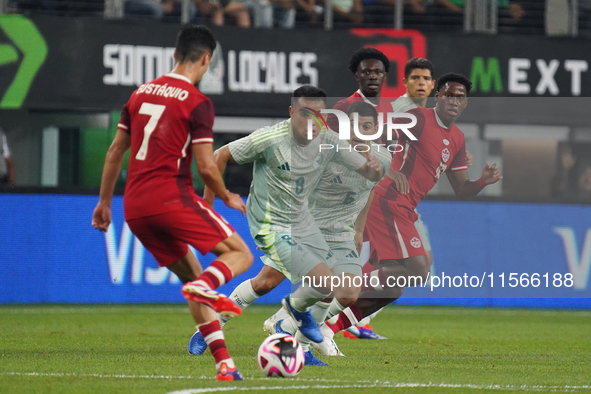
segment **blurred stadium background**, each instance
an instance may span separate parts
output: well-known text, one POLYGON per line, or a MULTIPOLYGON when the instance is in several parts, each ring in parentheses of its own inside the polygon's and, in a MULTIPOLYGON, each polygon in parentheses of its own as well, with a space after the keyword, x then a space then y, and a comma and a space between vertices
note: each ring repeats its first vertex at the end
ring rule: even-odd
MULTIPOLYGON (((308 82, 324 88, 333 97, 347 97, 358 87, 347 67, 350 54, 363 46, 379 48, 393 63, 382 96, 397 97, 405 92, 401 81, 405 62, 412 57, 426 57, 435 64, 435 77, 451 71, 468 75, 474 84, 471 102, 459 125, 475 158, 470 178, 477 179, 485 162, 496 162, 503 170, 504 180, 486 189, 472 202, 458 202, 444 178, 419 207, 432 239, 435 273, 573 273, 575 286, 561 291, 509 293, 475 293, 467 298, 402 298, 400 303, 569 308, 590 308, 589 274, 591 263, 591 98, 590 71, 591 2, 584 0, 509 1, 497 0, 285 0, 203 1, 176 0, 0 0, 0 126, 6 133, 17 173, 15 185, 0 186, 0 303, 183 303, 177 280, 158 267, 124 225, 120 198, 115 199, 113 230, 104 236, 90 227, 92 209, 96 203, 104 156, 113 136, 122 106, 136 87, 170 70, 175 36, 180 22, 191 21, 210 25, 219 43, 211 68, 200 87, 215 102, 215 147, 288 116, 291 90, 308 82), (93 292, 84 291, 84 282, 90 279, 94 282, 93 292), (33 281, 36 291, 21 291, 33 281)), ((246 197, 251 177, 250 167, 229 166, 225 178, 230 189, 246 197)), ((218 206, 220 211, 254 247, 244 218, 218 206)), ((259 301, 277 303, 288 284, 259 301)), ((258 259, 246 276, 257 273, 262 263, 258 259)), ((118 189, 121 194, 126 178, 123 170, 118 189)), ((196 175, 195 188, 203 186, 196 175)))

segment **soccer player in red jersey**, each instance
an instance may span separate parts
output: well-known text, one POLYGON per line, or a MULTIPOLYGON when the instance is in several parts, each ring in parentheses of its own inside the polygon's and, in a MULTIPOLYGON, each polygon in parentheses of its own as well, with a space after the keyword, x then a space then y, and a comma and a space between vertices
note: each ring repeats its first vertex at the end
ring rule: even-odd
POLYGON ((495 183, 503 177, 496 165, 487 163, 479 180, 470 181, 467 170, 464 135, 454 124, 468 103, 467 96, 473 84, 463 75, 451 73, 440 77, 437 82, 435 98, 437 106, 433 109, 421 108, 413 109, 407 112, 416 116, 418 123, 408 131, 418 139, 412 142, 409 135, 397 130, 394 137, 404 148, 400 154, 395 154, 386 176, 376 187, 365 227, 370 239, 370 260, 374 269, 364 271, 378 280, 371 281, 376 287, 366 287, 353 305, 341 313, 335 323, 323 326, 323 334, 327 336, 353 325, 401 296, 404 287, 388 286, 388 279, 392 283, 406 283, 406 287, 422 283, 413 283, 410 277, 418 277, 423 281, 427 280, 429 271, 427 257, 415 225, 417 218, 415 208, 442 175, 446 174, 457 197, 464 198, 475 196, 487 185, 495 183))
POLYGON ((216 42, 211 32, 205 27, 188 25, 180 29, 175 48, 175 65, 172 72, 140 86, 131 96, 123 110, 115 138, 107 153, 101 184, 100 199, 93 213, 92 226, 106 232, 111 221, 111 201, 125 151, 131 148, 131 152, 124 201, 125 218, 132 232, 152 254, 160 266, 164 266, 177 275, 184 285, 182 289, 193 317, 209 346, 215 359, 218 380, 243 380, 228 352, 216 313, 231 316, 240 315, 240 308, 215 289, 245 271, 252 263, 253 257, 247 245, 228 223, 195 193, 192 185, 190 166, 194 155, 198 171, 207 186, 229 207, 245 213, 246 207, 240 196, 227 190, 213 158, 213 131, 214 111, 212 102, 195 87, 209 67, 216 42), (211 252, 218 256, 204 272, 195 255, 188 249, 188 243, 204 254, 211 252))
MULTIPOLYGON (((359 86, 358 90, 351 96, 336 103, 333 108, 346 113, 350 105, 355 102, 363 101, 375 107, 378 113, 384 113, 391 112, 392 108, 388 100, 381 100, 381 90, 386 80, 390 65, 388 58, 380 51, 373 48, 363 48, 353 53, 349 63, 349 70, 354 74, 359 86)), ((335 115, 328 115, 327 124, 334 131, 339 131, 338 120, 335 115)))

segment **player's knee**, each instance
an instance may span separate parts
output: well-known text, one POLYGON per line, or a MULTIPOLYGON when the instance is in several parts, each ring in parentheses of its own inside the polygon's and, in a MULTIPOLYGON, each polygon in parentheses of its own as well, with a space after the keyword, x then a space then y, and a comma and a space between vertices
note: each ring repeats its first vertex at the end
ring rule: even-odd
POLYGON ((341 304, 346 305, 340 300, 349 300, 349 305, 355 302, 359 296, 361 292, 361 288, 353 286, 351 287, 347 287, 335 289, 334 294, 341 304))

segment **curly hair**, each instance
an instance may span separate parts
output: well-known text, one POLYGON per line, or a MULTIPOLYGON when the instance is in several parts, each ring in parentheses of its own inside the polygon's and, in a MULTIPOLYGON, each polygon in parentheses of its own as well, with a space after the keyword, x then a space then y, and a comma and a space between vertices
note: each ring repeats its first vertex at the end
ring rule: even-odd
POLYGON ((435 91, 437 92, 447 83, 451 82, 458 83, 464 85, 468 94, 472 87, 472 82, 465 76, 461 74, 455 73, 448 73, 441 76, 437 81, 435 91))
POLYGON ((372 48, 362 48, 352 54, 349 64, 349 70, 354 74, 355 74, 360 63, 364 60, 371 59, 375 59, 381 61, 384 65, 386 73, 389 71, 390 63, 386 55, 380 51, 376 49, 372 48))

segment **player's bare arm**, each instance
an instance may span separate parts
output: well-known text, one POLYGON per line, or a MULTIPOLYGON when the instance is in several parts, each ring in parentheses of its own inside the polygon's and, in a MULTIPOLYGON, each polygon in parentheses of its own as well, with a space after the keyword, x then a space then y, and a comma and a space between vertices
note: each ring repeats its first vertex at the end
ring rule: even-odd
POLYGON ((242 199, 238 194, 232 193, 227 189, 222 178, 222 174, 214 158, 212 144, 197 144, 193 145, 193 151, 198 171, 206 186, 206 195, 204 191, 204 198, 209 197, 205 201, 211 206, 213 206, 213 199, 210 193, 217 195, 228 207, 239 210, 244 214, 246 213, 246 207, 242 199))
POLYGON ((502 179, 500 168, 497 167, 495 162, 491 165, 487 162, 483 170, 481 178, 476 181, 470 181, 469 179, 467 170, 453 171, 449 171, 446 173, 451 185, 454 190, 455 194, 458 198, 469 198, 476 195, 487 185, 493 184, 502 179))
POLYGON ((408 181, 407 177, 403 174, 390 168, 386 171, 386 177, 393 181, 395 187, 398 192, 402 194, 407 194, 410 190, 408 181))
POLYGON ((118 129, 113 142, 109 148, 106 157, 101 181, 100 194, 100 199, 93 213, 92 226, 101 231, 106 232, 111 222, 111 204, 115 186, 118 177, 120 173, 124 154, 131 147, 131 138, 129 134, 122 129, 118 129))
POLYGON ((354 224, 355 234, 354 239, 356 248, 358 253, 360 253, 363 245, 363 234, 365 227, 369 210, 371 206, 373 200, 374 192, 375 188, 371 190, 371 191, 366 204, 359 214, 354 224))

